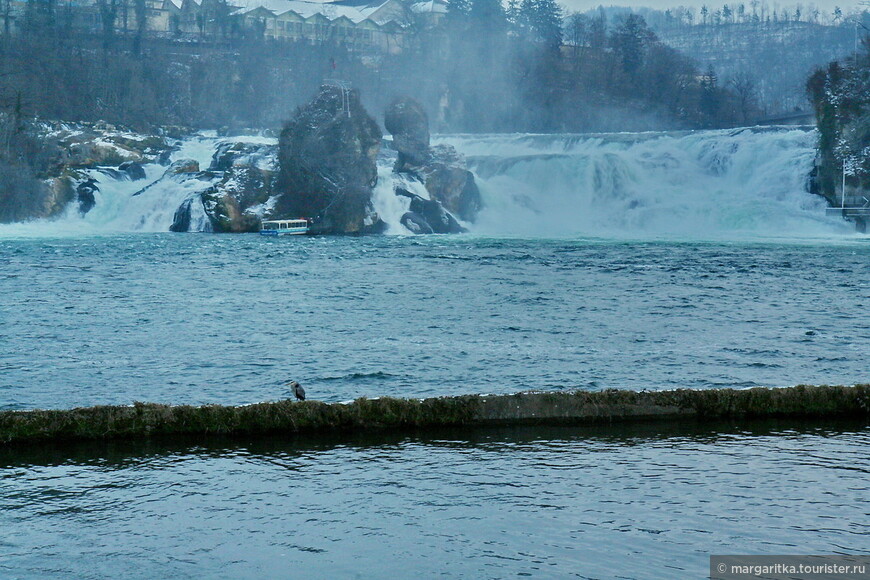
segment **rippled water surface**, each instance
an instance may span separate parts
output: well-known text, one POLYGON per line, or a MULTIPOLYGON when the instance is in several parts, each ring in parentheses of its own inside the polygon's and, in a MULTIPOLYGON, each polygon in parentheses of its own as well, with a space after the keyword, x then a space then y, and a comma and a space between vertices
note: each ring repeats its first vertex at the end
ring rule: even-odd
POLYGON ((569 428, 441 433, 429 438, 404 437, 334 441, 296 440, 204 445, 104 444, 0 454, 0 578, 512 578, 706 578, 710 553, 869 553, 870 429, 858 427, 755 428, 659 434, 654 428, 587 430, 569 428))
MULTIPOLYGON (((710 243, 490 239, 470 236, 264 239, 255 235, 228 236, 152 234, 46 239, 0 239, 0 409, 57 408, 138 401, 233 404, 285 398, 284 380, 299 379, 314 399, 334 401, 386 395, 417 396, 540 389, 667 388, 868 382, 870 247, 859 239, 804 243, 710 243)), ((870 431, 864 426, 729 425, 662 434, 656 428, 489 430, 372 438, 158 442, 0 448, 0 578, 508 578, 705 578, 710 553, 869 553, 870 431)))
POLYGON ((864 313, 870 305, 870 245, 859 242, 773 244, 503 240, 474 237, 405 237, 264 239, 255 235, 228 236, 153 234, 55 239, 0 239, 0 345, 0 409, 52 408, 147 401, 174 403, 245 403, 285 398, 284 381, 299 380, 313 398, 329 401, 386 395, 420 396, 533 389, 669 388, 866 382, 870 334, 864 313))

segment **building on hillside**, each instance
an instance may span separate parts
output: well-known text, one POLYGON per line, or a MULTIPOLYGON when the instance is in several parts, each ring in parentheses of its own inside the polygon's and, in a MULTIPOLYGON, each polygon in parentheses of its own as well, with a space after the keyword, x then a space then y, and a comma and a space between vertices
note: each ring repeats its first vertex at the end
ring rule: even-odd
POLYGON ((386 53, 400 52, 406 45, 407 30, 413 16, 410 6, 401 0, 381 0, 373 4, 366 4, 349 0, 338 2, 314 2, 303 0, 229 0, 237 7, 234 13, 241 18, 243 28, 260 33, 267 39, 281 41, 308 42, 314 44, 332 43, 343 45, 354 51, 376 51, 386 53))
POLYGON ((416 2, 411 5, 411 10, 415 17, 418 23, 427 28, 437 28, 442 22, 447 13, 448 5, 445 0, 428 0, 421 2, 416 2))
MULTIPOLYGON (((138 0, 119 0, 112 15, 96 0, 67 0, 57 4, 56 22, 66 22, 72 29, 95 33, 104 31, 104 18, 113 18, 115 31, 133 34, 139 30, 139 13, 144 9, 146 20, 145 31, 150 35, 176 38, 205 39, 244 34, 269 40, 343 45, 352 51, 387 54, 400 52, 407 47, 409 32, 414 28, 436 27, 446 12, 446 3, 442 0, 418 2, 411 0, 341 0, 334 2, 316 2, 308 0, 145 0, 144 6, 136 6, 138 0)), ((0 0, 7 11, 0 11, 0 34, 21 30, 25 19, 28 0, 0 0)))
MULTIPOLYGON (((139 10, 143 11, 146 19, 145 32, 149 34, 170 34, 176 29, 173 24, 181 10, 181 0, 146 0, 137 8, 137 0, 123 0, 116 3, 111 11, 101 7, 97 0, 65 0, 54 4, 54 14, 49 20, 57 27, 91 33, 99 33, 104 31, 103 22, 104 18, 112 18, 114 22, 113 28, 118 32, 134 32, 138 30, 139 10)), ((0 0, 0 36, 6 32, 17 33, 26 29, 33 13, 37 13, 41 19, 45 18, 44 13, 35 11, 28 14, 28 4, 36 0, 0 0)))

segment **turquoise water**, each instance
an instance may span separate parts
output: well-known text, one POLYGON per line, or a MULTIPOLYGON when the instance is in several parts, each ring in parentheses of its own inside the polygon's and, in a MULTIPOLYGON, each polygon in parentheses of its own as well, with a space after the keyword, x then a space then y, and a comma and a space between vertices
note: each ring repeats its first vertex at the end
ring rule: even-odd
MULTIPOLYGON (((386 395, 412 397, 530 390, 704 388, 867 383, 870 352, 870 242, 841 220, 825 216, 822 199, 805 191, 818 137, 807 128, 758 128, 666 134, 438 136, 467 156, 486 205, 467 236, 265 239, 256 235, 166 234, 176 207, 208 185, 198 180, 160 179, 165 167, 146 166, 149 188, 92 170, 100 188, 93 211, 82 217, 74 208, 55 221, 0 225, 0 410, 147 402, 240 404, 287 398, 286 380, 298 380, 313 400, 339 401, 386 395)), ((868 553, 870 486, 867 424, 805 424, 791 422, 629 427, 487 430, 338 437, 126 442, 0 447, 0 579, 180 578, 706 578, 709 554, 868 553)), ((393 194, 391 159, 384 158, 372 202, 396 234, 407 203, 393 194)), ((208 166, 218 138, 191 137, 176 154, 208 166)))
POLYGON ((241 442, 116 443, 53 447, 0 455, 0 578, 229 578, 602 578, 666 579, 707 577, 709 555, 728 553, 768 554, 835 553, 868 554, 870 479, 870 429, 856 425, 803 426, 792 424, 711 425, 663 435, 655 426, 593 430, 575 428, 456 431, 419 436, 386 436, 335 440, 275 439, 241 442))
POLYGON ((866 383, 870 337, 865 314, 870 304, 870 243, 856 242, 774 243, 609 242, 597 240, 513 240, 472 237, 400 237, 268 239, 255 235, 232 236, 143 234, 55 239, 0 239, 4 267, 0 275, 0 409, 54 408, 134 402, 238 404, 285 398, 284 381, 301 381, 311 398, 330 402, 385 395, 418 397, 468 393, 508 393, 531 389, 655 389, 866 383))
MULTIPOLYGON (((312 399, 338 401, 364 396, 417 396, 540 389, 668 389, 866 382, 870 335, 864 314, 870 304, 870 247, 860 237, 812 241, 714 242, 503 239, 474 236, 267 239, 256 235, 128 234, 78 237, 0 239, 0 345, 0 409, 59 408, 138 401, 235 404, 285 398, 284 380, 299 379, 312 399)), ((637 578, 705 578, 710 553, 868 553, 870 474, 867 425, 728 424, 661 432, 660 427, 486 430, 327 439, 288 438, 37 446, 0 450, 0 578, 637 578)))

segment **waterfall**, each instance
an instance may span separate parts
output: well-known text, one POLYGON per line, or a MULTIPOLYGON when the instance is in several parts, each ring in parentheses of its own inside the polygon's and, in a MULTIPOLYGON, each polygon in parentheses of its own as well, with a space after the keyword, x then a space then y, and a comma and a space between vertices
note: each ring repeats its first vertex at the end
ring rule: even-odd
POLYGON ((852 229, 842 219, 824 217, 825 200, 807 192, 807 180, 815 158, 816 131, 805 128, 778 127, 670 133, 624 133, 604 135, 463 135, 438 137, 464 153, 476 175, 486 206, 472 230, 487 235, 620 237, 638 238, 655 237, 706 239, 757 237, 816 237, 851 233, 852 229))
MULTIPOLYGON (((203 185, 194 179, 184 183, 171 179, 162 179, 167 168, 157 163, 143 165, 145 179, 131 181, 110 168, 85 170, 82 174, 95 180, 98 188, 94 195, 96 205, 84 215, 79 212, 78 203, 72 201, 61 216, 47 220, 34 220, 26 223, 0 224, 0 236, 40 237, 45 236, 69 236, 137 232, 167 232, 177 209, 193 193, 202 189, 203 185)), ((197 136, 183 140, 171 159, 195 159, 203 169, 208 167, 217 142, 216 138, 197 136)))
MULTIPOLYGON (((646 238, 705 240, 777 237, 818 237, 854 235, 849 223, 824 215, 825 200, 807 192, 807 181, 815 155, 816 131, 806 128, 778 127, 688 132, 663 132, 586 135, 436 135, 433 142, 450 144, 467 157, 470 169, 475 173, 485 206, 475 223, 465 224, 473 234, 492 236, 646 238)), ((61 218, 0 226, 0 235, 75 235, 96 233, 168 231, 175 212, 183 202, 191 204, 192 229, 207 231, 208 220, 198 198, 192 197, 202 185, 195 180, 161 179, 166 167, 155 164, 145 166, 146 180, 131 182, 97 169, 87 172, 99 182, 93 210, 82 216, 73 202, 61 218)), ((392 193, 400 178, 391 174, 392 158, 379 157, 379 180, 372 199, 376 210, 388 225, 387 234, 409 234, 398 220, 408 209, 409 200, 392 193)), ((192 158, 206 169, 220 138, 199 136, 184 140, 172 160, 192 158)), ((425 199, 429 196, 422 184, 403 178, 401 186, 425 199)))
POLYGON ((849 234, 854 230, 843 220, 824 216, 825 200, 807 192, 807 181, 815 157, 816 131, 805 128, 779 127, 692 132, 591 135, 463 135, 438 137, 463 152, 476 176, 486 205, 472 231, 490 235, 623 237, 635 238, 664 237, 698 239, 761 237, 812 237, 849 234))

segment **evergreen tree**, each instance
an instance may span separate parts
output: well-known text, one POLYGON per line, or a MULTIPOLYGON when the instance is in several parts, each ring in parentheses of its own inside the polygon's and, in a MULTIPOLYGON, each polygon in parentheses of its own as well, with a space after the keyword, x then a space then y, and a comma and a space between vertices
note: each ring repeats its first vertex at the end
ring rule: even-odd
POLYGON ((591 48, 596 49, 604 49, 607 45, 607 20, 603 10, 600 10, 591 20, 589 26, 589 43, 591 48))
POLYGON ((562 25, 563 16, 561 7, 553 0, 536 0, 534 4, 532 27, 535 32, 536 40, 543 43, 548 50, 558 53, 563 40, 562 25))
POLYGON ((700 108, 701 113, 706 117, 706 121, 705 125, 709 127, 716 125, 715 120, 718 115, 720 107, 720 96, 718 88, 718 78, 711 64, 707 70, 706 74, 702 77, 701 85, 700 108))
POLYGON ((507 30, 507 16, 504 8, 500 0, 470 0, 470 4, 468 12, 468 20, 471 27, 477 34, 488 35, 504 34, 507 30))
POLYGON ((517 0, 509 0, 507 6, 506 13, 506 17, 510 28, 513 32, 517 32, 517 21, 519 14, 519 5, 517 0))
POLYGON ((535 18, 535 0, 521 0, 518 7, 515 22, 515 28, 518 36, 528 41, 534 40, 534 33, 533 29, 535 18))
POLYGON ((141 47, 142 41, 147 29, 147 13, 146 0, 134 0, 134 11, 136 22, 136 29, 133 44, 133 50, 134 54, 139 55, 141 51, 141 47))
POLYGON ((633 75, 642 66, 647 51, 650 44, 657 40, 656 36, 648 27, 642 16, 632 13, 619 20, 611 36, 611 45, 620 57, 622 69, 626 74, 633 75))

